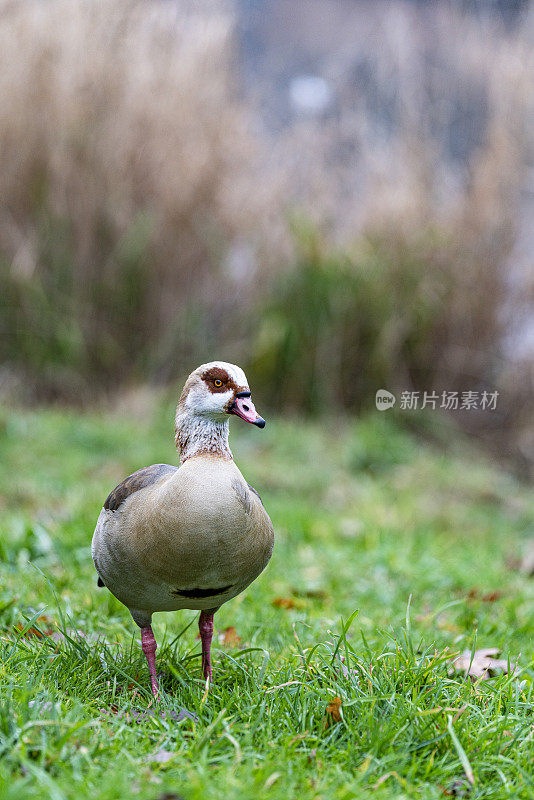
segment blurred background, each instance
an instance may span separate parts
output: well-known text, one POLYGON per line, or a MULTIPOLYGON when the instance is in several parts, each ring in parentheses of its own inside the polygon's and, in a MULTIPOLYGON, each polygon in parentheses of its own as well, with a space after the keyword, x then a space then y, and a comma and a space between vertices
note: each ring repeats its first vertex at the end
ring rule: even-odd
MULTIPOLYGON (((200 362, 221 358, 244 366, 258 401, 281 414, 362 413, 374 409, 376 391, 499 392, 496 411, 454 411, 453 420, 526 476, 534 474, 534 6, 526 0, 436 0, 432 2, 344 0, 142 0, 0 0, 0 396, 9 403, 95 406, 147 388, 175 387, 200 362)), ((411 414, 409 423, 417 426, 425 416, 411 414)))

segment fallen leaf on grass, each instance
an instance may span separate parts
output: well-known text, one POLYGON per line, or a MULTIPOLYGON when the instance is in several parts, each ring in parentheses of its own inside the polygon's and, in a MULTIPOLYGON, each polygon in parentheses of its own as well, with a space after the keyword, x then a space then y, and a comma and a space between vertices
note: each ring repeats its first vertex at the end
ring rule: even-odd
POLYGON ((490 592, 485 593, 481 593, 479 589, 474 588, 469 591, 467 596, 469 600, 479 600, 482 602, 495 602, 500 599, 503 595, 502 591, 495 590, 490 592))
MULTIPOLYGON (((457 672, 463 672, 474 678, 481 678, 486 679, 491 676, 491 672, 498 671, 508 672, 508 661, 505 659, 497 659, 493 657, 499 653, 499 648, 486 648, 475 651, 473 655, 470 650, 466 650, 453 661, 452 666, 453 670, 457 672)), ((514 664, 510 662, 511 671, 513 672, 515 668, 514 664)))
POLYGON ((496 591, 489 592, 481 596, 481 602, 495 602, 503 597, 504 593, 500 591, 496 591))
POLYGON ((218 634, 218 641, 220 645, 224 645, 228 647, 235 647, 239 645, 241 641, 241 637, 237 633, 235 626, 230 626, 221 631, 218 634))
POLYGON ((278 597, 272 601, 272 606, 279 608, 287 609, 287 610, 295 608, 295 602, 292 598, 278 597))
POLYGON ((26 630, 24 630, 24 626, 19 622, 16 626, 16 630, 20 631, 25 631, 21 634, 25 638, 42 638, 46 635, 50 635, 48 633, 40 631, 40 630, 34 627, 31 627, 26 630))
POLYGON ((36 621, 38 623, 40 622, 47 626, 44 630, 32 626, 25 630, 25 625, 22 623, 17 623, 15 627, 19 632, 23 631, 25 632, 21 635, 26 638, 42 638, 45 636, 52 636, 54 629, 50 627, 52 620, 45 616, 39 616, 36 621))
MULTIPOLYGON (((341 713, 341 708, 342 702, 340 697, 336 697, 329 702, 326 708, 327 715, 331 718, 332 721, 337 722, 341 721, 342 718, 341 713)), ((328 718, 327 723, 328 725, 328 718)))

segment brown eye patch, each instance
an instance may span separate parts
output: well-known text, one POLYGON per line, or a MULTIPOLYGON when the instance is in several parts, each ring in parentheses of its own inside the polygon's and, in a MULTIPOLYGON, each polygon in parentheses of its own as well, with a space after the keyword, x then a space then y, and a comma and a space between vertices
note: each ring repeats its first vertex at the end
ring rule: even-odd
POLYGON ((202 376, 202 378, 207 384, 212 393, 223 393, 229 390, 236 390, 237 388, 235 383, 224 369, 219 367, 213 367, 205 372, 202 376))

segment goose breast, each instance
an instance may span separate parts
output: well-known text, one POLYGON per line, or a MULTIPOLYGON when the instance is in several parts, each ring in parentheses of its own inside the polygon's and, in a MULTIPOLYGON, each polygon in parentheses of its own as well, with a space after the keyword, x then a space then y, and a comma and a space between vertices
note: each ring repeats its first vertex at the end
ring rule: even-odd
POLYGON ((154 482, 133 492, 114 510, 103 508, 95 532, 93 552, 98 572, 108 589, 128 607, 153 611, 184 608, 205 609, 219 606, 239 593, 255 579, 269 562, 274 542, 273 527, 257 493, 247 484, 233 460, 225 461, 208 455, 187 460, 178 470, 163 471, 154 482))

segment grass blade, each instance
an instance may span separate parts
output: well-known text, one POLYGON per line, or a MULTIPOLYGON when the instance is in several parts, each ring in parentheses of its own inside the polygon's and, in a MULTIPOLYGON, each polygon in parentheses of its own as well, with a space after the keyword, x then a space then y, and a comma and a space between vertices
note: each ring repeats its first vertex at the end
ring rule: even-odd
POLYGON ((472 785, 474 785, 474 776, 472 768, 468 758, 454 730, 451 716, 447 714, 447 728, 463 768, 468 781, 472 785))

